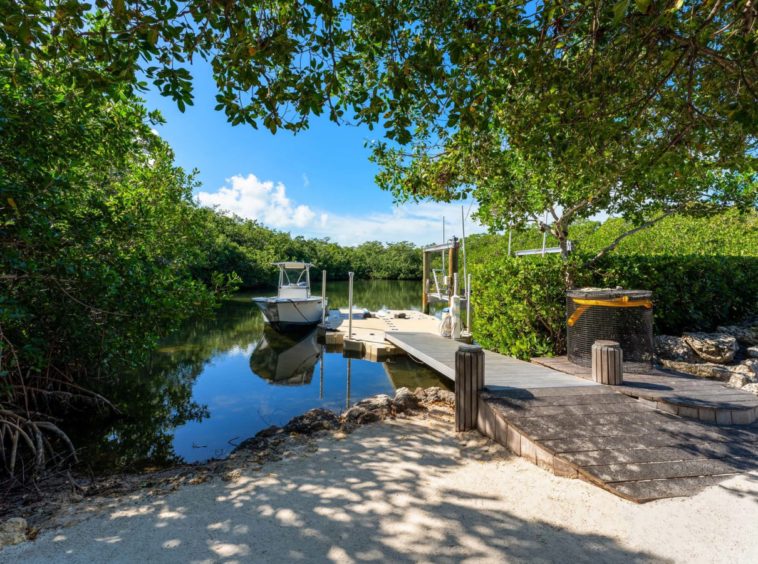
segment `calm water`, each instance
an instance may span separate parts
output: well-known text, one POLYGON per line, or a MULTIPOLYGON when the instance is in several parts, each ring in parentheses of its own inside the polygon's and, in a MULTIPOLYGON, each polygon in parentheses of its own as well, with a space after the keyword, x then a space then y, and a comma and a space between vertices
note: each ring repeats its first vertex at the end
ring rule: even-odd
MULTIPOLYGON (((273 424, 283 425, 291 418, 315 407, 322 407, 339 413, 361 399, 380 393, 392 394, 399 387, 451 386, 438 373, 403 356, 381 363, 343 358, 342 353, 328 353, 316 341, 315 332, 295 337, 280 335, 265 327, 257 307, 249 300, 254 294, 238 294, 219 310, 214 319, 192 321, 162 342, 155 353, 150 368, 99 389, 104 395, 123 407, 126 416, 116 421, 82 419, 68 430, 77 445, 84 447, 83 459, 96 471, 170 465, 183 460, 189 462, 227 455, 236 443, 273 424)), ((354 304, 366 308, 420 309, 420 281, 361 281, 354 284, 354 304)), ((334 282, 326 284, 331 308, 347 307, 347 282, 334 282)), ((319 286, 313 286, 314 294, 322 292, 319 286)))

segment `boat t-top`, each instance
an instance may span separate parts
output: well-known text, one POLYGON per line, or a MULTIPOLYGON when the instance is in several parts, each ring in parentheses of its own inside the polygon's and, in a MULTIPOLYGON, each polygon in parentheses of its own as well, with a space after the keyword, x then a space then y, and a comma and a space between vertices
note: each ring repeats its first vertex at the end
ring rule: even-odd
POLYGON ((328 301, 324 301, 323 297, 312 297, 309 270, 314 264, 301 262, 278 262, 272 264, 279 267, 279 274, 278 293, 277 297, 252 298, 261 311, 265 322, 278 332, 285 332, 305 329, 319 323, 322 318, 322 312, 327 306, 328 301))

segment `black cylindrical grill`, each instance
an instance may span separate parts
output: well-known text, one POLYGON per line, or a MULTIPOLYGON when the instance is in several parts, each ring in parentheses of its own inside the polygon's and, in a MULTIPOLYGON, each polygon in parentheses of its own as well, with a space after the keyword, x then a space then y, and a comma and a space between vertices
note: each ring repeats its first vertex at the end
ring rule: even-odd
POLYGON ((654 346, 652 332, 652 292, 635 290, 572 290, 567 293, 567 304, 568 326, 567 336, 568 360, 577 365, 590 368, 592 361, 592 346, 596 340, 609 340, 618 342, 623 350, 624 372, 643 373, 651 371, 653 366, 654 346))

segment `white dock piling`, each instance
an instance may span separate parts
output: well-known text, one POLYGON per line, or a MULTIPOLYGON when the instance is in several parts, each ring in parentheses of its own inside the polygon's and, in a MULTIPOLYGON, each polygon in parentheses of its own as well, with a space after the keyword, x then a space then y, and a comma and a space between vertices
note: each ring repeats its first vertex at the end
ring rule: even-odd
POLYGON ((466 292, 467 296, 466 298, 467 302, 466 304, 467 312, 467 316, 466 327, 468 332, 471 333, 470 317, 471 309, 471 277, 470 273, 467 277, 466 286, 466 292))
POLYGON ((348 319, 348 339, 352 339, 352 327, 353 305, 353 284, 354 272, 349 272, 349 296, 348 319))
POLYGON ((322 273, 322 324, 326 322, 326 306, 327 308, 326 299, 326 270, 323 270, 322 273))

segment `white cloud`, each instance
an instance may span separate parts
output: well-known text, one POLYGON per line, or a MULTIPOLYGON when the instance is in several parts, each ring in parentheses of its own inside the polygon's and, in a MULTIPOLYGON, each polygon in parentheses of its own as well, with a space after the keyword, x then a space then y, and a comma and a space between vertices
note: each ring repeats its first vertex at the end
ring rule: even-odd
POLYGON ((304 173, 302 174, 303 182, 303 186, 305 187, 309 186, 309 180, 306 174, 304 173))
MULTIPOLYGON (((250 219, 258 220, 268 227, 290 231, 295 235, 304 235, 308 237, 327 237, 343 245, 357 245, 369 240, 385 242, 409 241, 418 245, 442 242, 443 216, 446 224, 445 234, 447 239, 454 235, 461 238, 461 203, 451 204, 428 202, 389 207, 384 211, 371 211, 361 214, 339 214, 324 210, 313 211, 308 205, 299 205, 287 196, 284 184, 261 180, 251 174, 246 177, 236 175, 227 181, 230 185, 220 188, 216 193, 200 192, 197 197, 200 204, 206 206, 218 205, 222 210, 250 219)), ((469 214, 466 223, 466 235, 487 231, 470 217, 478 208, 475 203, 471 207, 471 201, 464 201, 464 214, 469 214)))
MULTIPOLYGON (((461 223, 461 204, 428 202, 416 204, 410 204, 389 208, 387 212, 372 212, 361 215, 343 215, 329 214, 325 220, 323 213, 320 224, 309 229, 310 234, 321 237, 327 236, 342 245, 354 245, 371 240, 387 242, 409 241, 418 245, 442 242, 442 234, 443 216, 445 220, 445 238, 449 239, 453 235, 460 238, 462 234, 461 223)), ((487 230, 471 218, 478 206, 474 203, 465 225, 467 235, 484 232, 487 230)), ((464 214, 468 213, 471 202, 467 200, 464 204, 464 214)))
POLYGON ((153 133, 155 135, 160 137, 160 136, 159 132, 155 129, 151 129, 151 133, 153 133))
POLYGON ((204 206, 211 206, 216 205, 226 212, 233 213, 245 218, 258 220, 270 227, 279 229, 304 228, 310 224, 316 214, 306 205, 295 205, 286 195, 286 188, 282 183, 275 184, 271 181, 263 182, 251 174, 246 177, 235 176, 227 180, 232 187, 223 186, 216 193, 200 192, 197 197, 200 204, 204 206))

